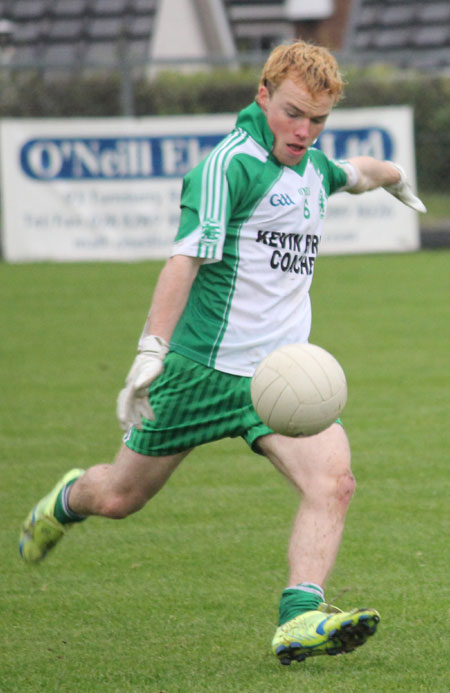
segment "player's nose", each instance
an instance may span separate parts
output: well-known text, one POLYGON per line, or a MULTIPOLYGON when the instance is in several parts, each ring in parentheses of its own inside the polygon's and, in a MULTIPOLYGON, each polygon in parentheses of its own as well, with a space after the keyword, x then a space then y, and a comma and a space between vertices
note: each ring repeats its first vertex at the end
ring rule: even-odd
POLYGON ((311 120, 305 117, 297 120, 296 124, 294 129, 295 135, 301 139, 305 139, 309 138, 311 131, 311 120))

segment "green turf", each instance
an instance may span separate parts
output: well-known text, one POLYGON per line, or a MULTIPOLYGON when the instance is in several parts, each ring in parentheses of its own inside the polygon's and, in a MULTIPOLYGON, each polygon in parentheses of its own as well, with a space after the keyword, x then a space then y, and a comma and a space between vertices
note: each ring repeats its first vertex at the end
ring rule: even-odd
POLYGON ((312 340, 333 352, 346 368, 350 398, 343 417, 352 443, 354 469, 358 483, 337 565, 327 588, 328 599, 343 591, 338 603, 343 608, 373 604, 383 617, 378 633, 362 650, 344 657, 322 657, 283 669, 270 652, 279 596, 286 580, 286 545, 297 501, 295 494, 265 460, 250 453, 242 441, 221 441, 195 451, 164 489, 142 512, 119 523, 97 518, 76 527, 45 562, 34 569, 23 564, 17 552, 18 527, 32 505, 67 468, 111 460, 121 438, 115 415, 115 399, 131 362, 160 263, 0 266, 2 396, 0 402, 1 479, 0 648, 0 692, 141 693, 221 693, 448 692, 448 490, 450 356, 450 252, 442 251, 404 255, 323 258, 318 261, 313 297, 314 325, 312 340))

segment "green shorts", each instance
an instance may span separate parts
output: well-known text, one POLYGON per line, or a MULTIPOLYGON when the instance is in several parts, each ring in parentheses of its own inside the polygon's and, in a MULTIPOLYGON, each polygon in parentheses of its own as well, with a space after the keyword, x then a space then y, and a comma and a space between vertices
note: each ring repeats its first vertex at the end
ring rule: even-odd
POLYGON ((255 442, 259 437, 273 432, 258 417, 253 407, 250 392, 250 378, 221 372, 193 361, 174 352, 170 352, 165 359, 163 372, 151 386, 150 399, 155 415, 155 421, 143 420, 143 430, 132 428, 124 437, 124 441, 129 448, 144 455, 155 456, 171 455, 203 444, 227 437, 241 436, 256 453, 255 442))

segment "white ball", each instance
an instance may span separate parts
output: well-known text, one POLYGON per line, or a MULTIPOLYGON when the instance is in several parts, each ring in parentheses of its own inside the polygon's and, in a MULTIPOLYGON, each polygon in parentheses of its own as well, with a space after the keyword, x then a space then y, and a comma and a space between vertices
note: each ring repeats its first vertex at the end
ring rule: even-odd
POLYGON ((347 399, 347 385, 344 371, 336 359, 323 348, 312 344, 290 344, 277 349, 264 358, 257 368, 251 381, 251 394, 253 405, 261 420, 275 432, 294 437, 312 435, 324 430, 336 420, 344 409, 347 399))

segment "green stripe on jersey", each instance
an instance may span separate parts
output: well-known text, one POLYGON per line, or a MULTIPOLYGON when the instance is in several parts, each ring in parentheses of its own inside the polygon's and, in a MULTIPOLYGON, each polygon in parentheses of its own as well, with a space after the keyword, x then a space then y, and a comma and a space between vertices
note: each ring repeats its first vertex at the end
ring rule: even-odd
POLYGON ((223 142, 219 144, 207 158, 203 168, 200 211, 199 211, 202 234, 198 248, 198 257, 209 259, 215 259, 218 246, 222 246, 221 239, 226 233, 225 223, 228 194, 228 186, 226 176, 227 170, 236 150, 247 138, 248 134, 242 131, 233 131, 223 142))
MULTIPOLYGON (((242 227, 248 219, 250 219, 260 201, 260 195, 254 201, 253 206, 248 208, 246 217, 237 229, 235 236, 226 236, 224 251, 224 256, 227 256, 227 241, 229 241, 230 249, 230 256, 235 258, 232 271, 230 290, 224 308, 222 323, 218 332, 208 360, 207 365, 214 367, 217 354, 228 324, 228 320, 237 281, 240 257, 239 248, 240 234, 242 227)), ((282 170, 278 170, 278 174, 275 178, 268 167, 263 167, 263 172, 267 174, 267 179, 263 175, 263 187, 267 185, 264 195, 273 187, 282 175, 282 170)), ((259 173, 261 169, 260 161, 255 164, 255 173, 259 173)))
MULTIPOLYGON (((240 216, 227 219, 227 229, 220 263, 208 263, 201 266, 191 290, 186 308, 175 329, 171 342, 172 347, 176 352, 215 368, 217 355, 228 326, 229 317, 239 273, 241 230, 251 217, 262 199, 278 181, 284 170, 272 162, 263 161, 243 152, 241 147, 236 147, 230 153, 232 158, 229 162, 221 161, 227 165, 230 181, 228 185, 231 198, 236 195, 245 196, 246 205, 241 204, 239 211, 240 216), (242 167, 241 162, 245 158, 244 169, 252 185, 242 179, 242 167), (200 341, 197 330, 202 323, 200 341), (190 349, 195 343, 196 349, 190 349), (201 344, 201 352, 197 347, 201 344)), ((220 178, 220 171, 216 166, 215 175, 220 178)), ((192 205, 191 199, 187 199, 185 204, 192 205)), ((191 194, 195 195, 195 185, 191 194)))

